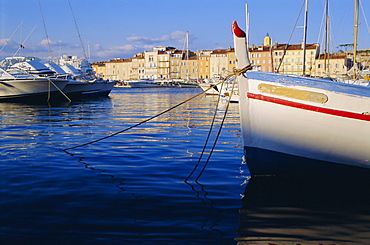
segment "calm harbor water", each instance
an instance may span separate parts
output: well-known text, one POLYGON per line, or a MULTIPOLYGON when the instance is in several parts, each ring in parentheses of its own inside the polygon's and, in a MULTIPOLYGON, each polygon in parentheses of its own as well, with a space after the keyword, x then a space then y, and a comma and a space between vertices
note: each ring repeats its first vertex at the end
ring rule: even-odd
MULTIPOLYGON (((250 179, 246 164, 242 160, 243 152, 240 134, 238 104, 231 104, 217 144, 204 173, 195 181, 209 154, 204 154, 199 166, 188 182, 184 181, 196 166, 210 127, 217 98, 210 96, 201 96, 151 121, 122 133, 95 143, 65 151, 65 149, 87 143, 115 133, 136 124, 197 94, 202 90, 189 88, 130 89, 118 88, 113 90, 109 98, 54 105, 38 105, 7 103, 0 103, 1 128, 0 133, 0 183, 1 187, 0 206, 0 244, 240 244, 367 244, 370 239, 370 201, 369 178, 322 178, 318 179, 290 177, 282 178, 262 176, 250 179)), ((213 142, 226 107, 226 103, 220 103, 213 132, 209 142, 213 142)))
MULTIPOLYGON (((36 105, 0 103, 1 129, 0 133, 1 149, 0 179, 1 191, 0 203, 1 211, 0 244, 231 244, 235 244, 239 222, 239 210, 248 174, 246 165, 242 163, 242 153, 237 104, 231 105, 217 145, 206 169, 197 184, 194 180, 199 173, 198 169, 186 184, 184 181, 198 162, 213 116, 217 98, 210 96, 197 98, 147 123, 99 142, 67 151, 62 150, 104 137, 140 122, 200 92, 200 89, 161 88, 157 89, 133 89, 115 88, 108 99, 93 100, 59 105, 36 105)), ((221 121, 226 104, 221 102, 216 119, 216 131, 221 121)), ((201 168, 209 154, 205 154, 200 164, 201 168)), ((209 142, 213 143, 214 137, 209 142)))

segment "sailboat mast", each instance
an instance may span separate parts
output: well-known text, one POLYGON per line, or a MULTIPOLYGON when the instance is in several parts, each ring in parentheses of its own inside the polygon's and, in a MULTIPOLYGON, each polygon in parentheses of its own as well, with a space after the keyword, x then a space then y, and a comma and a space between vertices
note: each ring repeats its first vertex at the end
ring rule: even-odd
POLYGON ((245 4, 246 16, 246 36, 247 48, 249 44, 249 17, 248 4, 245 4))
POLYGON ((327 65, 328 59, 328 52, 329 46, 328 42, 329 38, 328 39, 329 33, 329 21, 328 4, 328 0, 326 0, 325 13, 325 29, 324 46, 324 70, 327 76, 329 76, 328 67, 328 63, 327 65))
POLYGON ((84 45, 83 41, 82 40, 81 36, 77 23, 72 7, 72 6, 69 0, 68 1, 72 15, 78 35, 82 48, 83 54, 85 59, 88 59, 84 45))
POLYGON ((189 33, 187 30, 186 35, 186 66, 187 66, 186 70, 187 72, 186 76, 187 78, 185 79, 189 80, 190 78, 188 77, 190 77, 189 73, 190 75, 189 62, 189 49, 188 45, 189 39, 189 33))
POLYGON ((353 64, 354 70, 353 68, 354 75, 354 79, 358 78, 357 77, 357 64, 356 60, 357 52, 357 45, 358 27, 358 20, 359 0, 354 0, 354 46, 353 46, 354 48, 353 53, 354 51, 353 58, 353 64))
POLYGON ((41 15, 44 28, 45 33, 48 46, 50 57, 48 58, 53 59, 54 59, 51 48, 50 40, 48 34, 46 26, 44 17, 42 9, 40 0, 39 0, 39 4, 40 10, 41 15))
POLYGON ((308 0, 305 0, 305 7, 304 24, 304 30, 303 45, 303 63, 302 70, 303 76, 305 75, 306 67, 306 52, 307 34, 307 28, 308 10, 308 0))

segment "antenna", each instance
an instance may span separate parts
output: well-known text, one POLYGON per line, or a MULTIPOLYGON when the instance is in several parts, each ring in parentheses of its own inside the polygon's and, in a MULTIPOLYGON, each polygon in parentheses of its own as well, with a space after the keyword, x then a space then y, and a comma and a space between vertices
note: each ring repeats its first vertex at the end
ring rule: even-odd
POLYGON ((78 35, 82 48, 83 54, 85 59, 87 59, 87 56, 86 51, 84 47, 84 45, 82 41, 81 35, 78 27, 77 22, 75 18, 75 16, 71 5, 70 0, 68 0, 68 1, 72 15, 75 25, 78 35))
POLYGON ((41 15, 43 24, 46 37, 48 45, 49 52, 50 54, 50 58, 53 59, 52 51, 51 49, 50 40, 48 35, 46 26, 44 18, 42 9, 41 5, 41 1, 39 0, 39 4, 40 10, 41 15))
POLYGON ((18 30, 23 24, 23 20, 13 33, 3 46, 0 50, 0 54, 2 51, 10 41, 15 34, 18 30))
POLYGON ((31 35, 36 28, 38 26, 36 25, 29 34, 26 38, 20 45, 17 50, 14 54, 13 56, 16 56, 20 50, 24 48, 24 45, 23 45, 31 35))

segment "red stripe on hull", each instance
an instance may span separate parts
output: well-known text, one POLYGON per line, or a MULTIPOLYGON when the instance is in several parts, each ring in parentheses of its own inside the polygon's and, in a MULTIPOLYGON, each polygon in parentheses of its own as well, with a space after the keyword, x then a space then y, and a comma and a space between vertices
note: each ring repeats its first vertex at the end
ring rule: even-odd
POLYGON ((349 118, 354 119, 362 120, 366 121, 370 121, 370 115, 354 113, 352 112, 338 110, 334 109, 326 108, 299 103, 286 100, 272 97, 259 94, 249 93, 247 93, 247 97, 251 99, 254 99, 273 103, 286 106, 317 112, 331 115, 349 118))

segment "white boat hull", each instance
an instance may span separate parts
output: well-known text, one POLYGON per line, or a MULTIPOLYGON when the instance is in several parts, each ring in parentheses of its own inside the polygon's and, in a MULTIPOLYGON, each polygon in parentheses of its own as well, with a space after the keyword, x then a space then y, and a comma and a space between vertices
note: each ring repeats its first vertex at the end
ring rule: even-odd
POLYGON ((32 78, 20 78, 18 79, 11 79, 7 80, 7 79, 0 80, 0 100, 13 100, 24 99, 34 97, 43 97, 48 96, 54 93, 59 93, 59 90, 62 90, 66 85, 68 81, 63 79, 32 78))
POLYGON ((206 95, 218 95, 220 94, 216 85, 215 87, 214 84, 206 83, 201 83, 200 82, 199 87, 202 88, 206 95), (214 86, 211 90, 210 87, 211 87, 214 86))
MULTIPOLYGON (((317 86, 317 80, 294 77, 289 77, 284 75, 250 72, 246 74, 250 79, 245 78, 240 81, 240 104, 243 138, 247 161, 250 160, 249 167, 251 172, 255 174, 271 174, 293 172, 307 172, 310 166, 301 166, 290 161, 298 158, 311 159, 326 162, 336 163, 358 167, 370 168, 370 88, 330 82, 327 86, 331 87, 332 91, 323 88, 326 86, 312 87, 313 85, 317 86), (305 98, 289 93, 303 93, 321 98, 327 102, 309 101, 305 98), (357 89, 358 94, 346 92, 357 89), (269 91, 265 88, 272 88, 276 91, 269 91), (266 81, 266 77, 275 82, 266 81), (289 168, 282 167, 282 164, 289 166, 289 168), (271 155, 269 158, 263 154, 271 155), (277 156, 283 160, 278 161, 277 156)), ((324 85, 327 81, 321 81, 324 85)))
POLYGON ((239 96, 238 87, 236 86, 233 88, 232 84, 227 84, 221 85, 221 84, 217 86, 218 90, 222 92, 220 92, 221 97, 225 98, 228 100, 230 100, 230 102, 237 103, 239 102, 239 96))
POLYGON ((132 88, 148 88, 163 87, 158 83, 153 81, 147 80, 149 81, 143 80, 141 81, 128 81, 127 84, 132 88))

